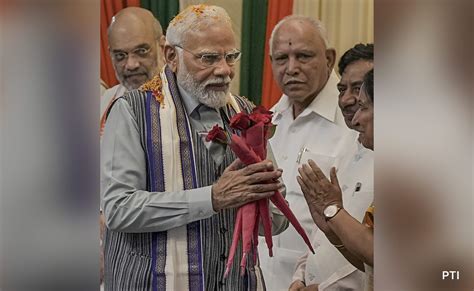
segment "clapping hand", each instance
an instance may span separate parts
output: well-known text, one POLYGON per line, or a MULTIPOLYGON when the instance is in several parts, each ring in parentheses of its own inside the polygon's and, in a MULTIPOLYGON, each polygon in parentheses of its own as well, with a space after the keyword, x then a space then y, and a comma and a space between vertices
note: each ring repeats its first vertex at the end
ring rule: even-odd
POLYGON ((330 176, 331 180, 328 179, 313 160, 309 160, 309 162, 298 169, 300 176, 296 177, 305 197, 313 219, 319 228, 329 236, 332 236, 332 232, 326 222, 323 212, 326 207, 330 205, 335 204, 341 207, 343 206, 342 198, 342 194, 337 177, 335 167, 331 167, 330 176))

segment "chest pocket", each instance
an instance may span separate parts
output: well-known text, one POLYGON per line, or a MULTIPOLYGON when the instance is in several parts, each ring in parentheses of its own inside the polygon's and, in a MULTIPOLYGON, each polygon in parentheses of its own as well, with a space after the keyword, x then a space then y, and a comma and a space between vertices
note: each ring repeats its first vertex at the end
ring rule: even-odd
POLYGON ((331 156, 320 153, 314 152, 307 148, 301 152, 301 156, 298 158, 299 166, 304 165, 302 164, 307 164, 310 159, 314 161, 318 166, 327 178, 329 178, 330 170, 333 167, 338 167, 338 158, 334 156, 331 156))

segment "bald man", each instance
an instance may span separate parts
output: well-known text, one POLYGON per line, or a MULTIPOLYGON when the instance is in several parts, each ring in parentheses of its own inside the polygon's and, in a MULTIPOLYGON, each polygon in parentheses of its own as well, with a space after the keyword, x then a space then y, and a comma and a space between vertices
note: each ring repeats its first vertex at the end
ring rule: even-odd
MULTIPOLYGON (((106 90, 101 97, 101 113, 100 135, 102 136, 106 118, 106 113, 114 100, 129 91, 138 88, 147 81, 154 77, 164 65, 163 54, 164 38, 162 28, 159 22, 150 11, 137 7, 129 7, 121 10, 114 16, 108 30, 108 34, 109 50, 116 76, 120 83, 113 87, 106 90)), ((100 224, 101 242, 102 242, 104 230, 104 219, 102 213, 100 216, 100 224)), ((101 249, 101 271, 100 278, 102 283, 103 277, 103 254, 101 249)))
MULTIPOLYGON (((287 191, 286 198, 291 208, 307 233, 311 233, 314 228, 314 223, 300 187, 297 181, 299 167, 310 159, 316 162, 326 175, 331 167, 335 166, 340 170, 344 168, 347 155, 356 147, 356 133, 347 128, 341 110, 338 106, 338 94, 337 85, 339 80, 333 69, 337 52, 330 46, 325 28, 321 22, 313 18, 295 15, 284 17, 274 28, 269 41, 273 76, 284 94, 272 109, 274 113, 273 122, 276 126, 276 131, 270 142, 277 164, 284 170, 282 175, 287 191)), ((298 258, 308 250, 293 227, 289 229, 274 238, 274 257, 270 258, 260 247, 261 267, 265 276, 268 290, 287 290, 292 282, 292 277, 298 258)), ((313 284, 303 278, 297 288, 303 288, 306 283, 313 284)), ((320 254, 319 244, 312 243, 316 252, 320 254)), ((323 281, 315 280, 317 284, 323 281)))
POLYGON ((137 7, 129 7, 121 10, 114 16, 108 30, 109 51, 114 68, 116 76, 120 83, 106 91, 101 98, 101 134, 104 125, 105 119, 104 115, 113 100, 131 90, 136 89, 157 74, 164 64, 162 52, 165 40, 163 34, 162 28, 159 22, 150 11, 137 7))

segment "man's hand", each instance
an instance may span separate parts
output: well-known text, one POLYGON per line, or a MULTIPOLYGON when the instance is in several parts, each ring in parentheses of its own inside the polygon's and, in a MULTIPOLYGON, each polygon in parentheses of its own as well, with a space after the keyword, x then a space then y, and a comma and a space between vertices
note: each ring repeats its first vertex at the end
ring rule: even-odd
POLYGON ((302 281, 298 280, 296 281, 294 281, 289 287, 288 291, 300 291, 304 288, 306 287, 304 283, 302 281))
POLYGON ((316 212, 323 217, 323 212, 326 207, 333 204, 339 205, 341 207, 343 206, 342 197, 342 193, 338 181, 335 168, 333 167, 330 172, 331 180, 329 181, 321 170, 313 160, 309 160, 309 163, 304 165, 298 169, 300 176, 296 177, 300 185, 311 212, 316 212))
POLYGON ((334 204, 340 205, 342 208, 342 193, 338 183, 336 172, 334 166, 331 170, 331 181, 328 180, 313 160, 309 160, 309 166, 305 165, 299 169, 300 176, 296 177, 301 188, 306 200, 312 216, 313 220, 321 231, 323 231, 330 242, 335 245, 340 245, 341 241, 328 225, 322 212, 327 205, 334 204))
POLYGON ((222 175, 212 187, 212 201, 214 210, 218 211, 229 208, 235 208, 256 200, 269 197, 277 190, 283 186, 278 180, 282 174, 281 170, 275 170, 272 163, 267 160, 246 166, 237 158, 230 166, 226 168, 222 175))

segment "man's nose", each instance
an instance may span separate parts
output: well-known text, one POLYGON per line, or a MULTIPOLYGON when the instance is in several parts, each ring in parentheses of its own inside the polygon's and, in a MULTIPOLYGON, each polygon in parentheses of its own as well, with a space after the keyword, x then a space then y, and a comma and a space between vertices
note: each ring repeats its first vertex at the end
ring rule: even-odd
POLYGON ((229 76, 232 74, 233 70, 233 66, 231 66, 226 62, 225 58, 222 58, 215 66, 213 73, 217 76, 225 76, 223 77, 229 76))
POLYGON ((289 57, 287 67, 286 73, 289 75, 295 75, 299 73, 300 65, 299 61, 295 58, 293 57, 289 57))
POLYGON ((357 96, 350 91, 351 90, 346 90, 340 97, 340 104, 344 107, 353 105, 357 103, 357 96))
POLYGON ((133 71, 137 69, 140 65, 140 63, 138 59, 134 56, 133 55, 129 55, 127 58, 125 65, 125 69, 129 71, 133 71))

